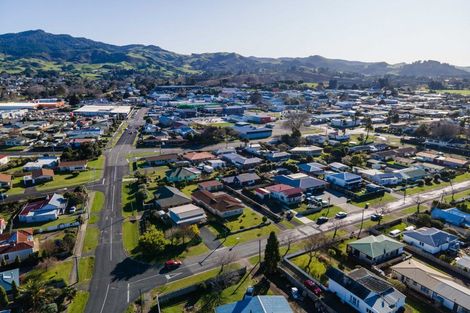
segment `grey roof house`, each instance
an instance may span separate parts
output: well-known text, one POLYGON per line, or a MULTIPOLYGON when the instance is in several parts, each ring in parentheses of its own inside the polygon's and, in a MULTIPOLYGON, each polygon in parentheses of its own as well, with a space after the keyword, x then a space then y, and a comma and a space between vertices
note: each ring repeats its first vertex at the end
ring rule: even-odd
POLYGON ((162 186, 157 188, 158 189, 154 192, 155 198, 155 204, 157 208, 162 209, 166 209, 191 203, 192 202, 191 198, 186 195, 182 192, 176 188, 169 186, 162 186))

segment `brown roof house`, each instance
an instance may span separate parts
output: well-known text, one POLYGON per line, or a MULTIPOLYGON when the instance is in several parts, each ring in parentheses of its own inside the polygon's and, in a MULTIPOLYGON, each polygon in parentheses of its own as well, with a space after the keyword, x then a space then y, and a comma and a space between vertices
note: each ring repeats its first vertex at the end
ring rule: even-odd
POLYGON ((62 172, 84 171, 87 169, 87 160, 79 160, 75 161, 60 161, 58 166, 58 170, 62 172))
POLYGON ((42 183, 53 180, 54 176, 54 171, 51 169, 46 169, 45 168, 41 169, 32 171, 31 175, 25 175, 23 178, 23 182, 25 186, 32 186, 38 184, 38 183, 42 183))
POLYGON ((224 192, 220 192, 212 193, 208 191, 204 190, 199 190, 192 193, 192 198, 195 203, 203 207, 215 215, 220 217, 225 218, 242 214, 244 207, 243 203, 239 200, 229 195, 224 192))
POLYGON ((1 173, 0 174, 0 187, 7 187, 7 188, 11 187, 11 184, 12 176, 7 174, 1 173))

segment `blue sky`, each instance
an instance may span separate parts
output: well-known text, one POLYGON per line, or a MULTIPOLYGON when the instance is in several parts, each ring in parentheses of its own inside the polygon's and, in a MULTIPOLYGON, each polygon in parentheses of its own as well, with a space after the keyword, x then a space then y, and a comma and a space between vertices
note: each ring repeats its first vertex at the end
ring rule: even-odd
POLYGON ((269 57, 321 55, 327 57, 366 61, 385 61, 393 63, 432 59, 459 65, 470 66, 470 0, 311 0, 211 0, 127 0, 0 0, 0 33, 17 32, 32 29, 41 29, 54 33, 64 33, 120 45, 133 43, 154 44, 166 49, 184 54, 222 51, 235 52, 245 55, 265 56, 269 57))

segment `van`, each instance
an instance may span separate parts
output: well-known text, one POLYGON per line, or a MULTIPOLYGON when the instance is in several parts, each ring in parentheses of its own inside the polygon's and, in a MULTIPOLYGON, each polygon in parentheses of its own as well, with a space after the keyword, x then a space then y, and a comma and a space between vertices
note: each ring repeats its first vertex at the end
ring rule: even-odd
POLYGON ((394 238, 395 238, 399 236, 401 234, 401 230, 397 229, 395 229, 391 231, 390 230, 389 235, 394 238))

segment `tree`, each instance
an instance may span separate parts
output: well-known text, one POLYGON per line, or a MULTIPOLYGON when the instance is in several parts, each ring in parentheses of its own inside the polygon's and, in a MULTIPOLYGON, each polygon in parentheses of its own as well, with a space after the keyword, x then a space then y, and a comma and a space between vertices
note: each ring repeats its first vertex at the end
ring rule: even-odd
POLYGON ((324 234, 325 233, 317 233, 319 234, 315 234, 308 236, 304 242, 304 249, 306 250, 309 257, 309 260, 306 266, 309 269, 311 263, 313 259, 319 252, 319 248, 320 248, 326 244, 326 238, 324 234))
POLYGON ((194 239, 195 238, 200 236, 200 231, 197 225, 193 224, 194 225, 189 226, 189 229, 194 239))
POLYGON ((265 268, 267 273, 273 273, 277 271, 278 264, 281 259, 280 253, 279 250, 279 243, 276 235, 275 232, 271 232, 267 241, 265 252, 265 268))
POLYGON ((309 120, 310 116, 307 112, 299 111, 289 111, 285 116, 286 119, 284 123, 284 127, 291 129, 292 133, 293 134, 297 133, 301 130, 300 129, 304 124, 306 122, 309 120))
POLYGON ((428 125, 422 124, 414 131, 414 135, 418 137, 428 137, 429 135, 429 130, 427 126, 428 125))
POLYGON ((286 237, 284 241, 287 246, 287 248, 284 254, 284 257, 290 251, 292 243, 297 239, 293 233, 289 233, 286 237))
POLYGON ((150 254, 156 254, 160 253, 165 250, 167 243, 168 245, 168 240, 164 237, 164 233, 156 228, 154 225, 151 225, 146 232, 139 237, 139 245, 143 252, 150 254))
POLYGON ((369 135, 370 131, 373 131, 373 127, 371 118, 370 117, 366 117, 364 120, 365 127, 366 133, 366 135, 363 143, 365 144, 368 140, 369 139, 369 135))
POLYGON ((17 285, 15 281, 14 280, 12 281, 11 292, 14 300, 18 299, 20 295, 20 292, 17 285))
POLYGON ((0 287, 0 308, 6 308, 8 306, 9 302, 7 294, 5 290, 1 285, 0 287))

